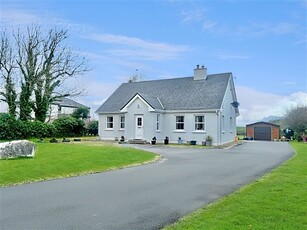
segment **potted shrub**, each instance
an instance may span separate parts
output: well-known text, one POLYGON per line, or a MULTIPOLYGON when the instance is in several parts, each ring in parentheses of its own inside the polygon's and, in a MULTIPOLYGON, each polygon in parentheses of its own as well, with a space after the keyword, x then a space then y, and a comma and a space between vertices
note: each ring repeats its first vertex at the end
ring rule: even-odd
POLYGON ((70 139, 63 138, 62 142, 70 142, 70 139))
POLYGON ((206 138, 206 146, 211 146, 212 144, 212 139, 213 139, 209 134, 206 138))
POLYGON ((125 141, 125 137, 123 136, 122 135, 119 141, 119 143, 123 143, 125 141))
POLYGON ((153 137, 151 143, 152 145, 156 144, 156 137, 153 137))
POLYGON ((178 144, 182 144, 183 142, 184 141, 180 138, 182 137, 178 137, 178 141, 177 139, 178 143, 178 144))
POLYGON ((49 142, 52 143, 58 143, 58 141, 54 138, 52 138, 52 140, 51 138, 49 142))
POLYGON ((196 142, 196 140, 191 140, 190 143, 190 145, 196 145, 197 140, 196 142))
POLYGON ((164 144, 167 145, 165 144, 169 144, 169 137, 166 136, 164 140, 164 144))

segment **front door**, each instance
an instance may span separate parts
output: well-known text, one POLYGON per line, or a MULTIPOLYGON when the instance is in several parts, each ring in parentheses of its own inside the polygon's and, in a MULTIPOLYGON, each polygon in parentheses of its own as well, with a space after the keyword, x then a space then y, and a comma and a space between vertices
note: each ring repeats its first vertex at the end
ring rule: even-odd
POLYGON ((135 139, 143 139, 144 128, 143 125, 143 115, 137 115, 135 120, 136 122, 135 137, 135 139))

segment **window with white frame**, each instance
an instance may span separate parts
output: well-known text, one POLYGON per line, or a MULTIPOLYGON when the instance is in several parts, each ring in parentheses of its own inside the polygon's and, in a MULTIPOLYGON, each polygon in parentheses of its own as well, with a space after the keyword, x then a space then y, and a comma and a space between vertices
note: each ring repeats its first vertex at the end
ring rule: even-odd
POLYGON ((176 130, 184 130, 184 116, 176 116, 176 130))
POLYGON ((205 119, 204 115, 195 115, 195 130, 200 130, 198 131, 205 130, 205 119))
POLYGON ((230 132, 232 132, 233 126, 233 119, 234 118, 230 117, 230 122, 229 126, 230 128, 230 132))
POLYGON ((156 121, 156 130, 160 130, 160 114, 157 114, 156 121))
POLYGON ((109 129, 113 129, 113 116, 107 116, 106 124, 106 128, 109 129))
POLYGON ((125 129, 125 116, 120 116, 120 129, 125 129))
POLYGON ((221 127, 222 125, 222 130, 224 133, 225 125, 225 118, 223 114, 222 117, 222 122, 221 127))

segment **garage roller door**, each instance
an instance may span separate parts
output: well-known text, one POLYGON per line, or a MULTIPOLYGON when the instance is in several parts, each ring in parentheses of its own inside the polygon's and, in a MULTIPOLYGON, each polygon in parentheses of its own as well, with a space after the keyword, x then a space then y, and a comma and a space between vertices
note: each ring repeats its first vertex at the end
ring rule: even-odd
POLYGON ((271 127, 264 127, 258 126, 260 127, 254 127, 254 140, 264 140, 271 141, 271 127))

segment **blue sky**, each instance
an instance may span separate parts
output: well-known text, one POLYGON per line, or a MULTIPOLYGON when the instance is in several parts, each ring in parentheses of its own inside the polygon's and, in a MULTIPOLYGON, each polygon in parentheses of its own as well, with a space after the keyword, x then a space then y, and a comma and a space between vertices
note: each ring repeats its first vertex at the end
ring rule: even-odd
POLYGON ((145 80, 192 76, 193 70, 197 64, 206 66, 209 74, 233 72, 239 102, 241 116, 237 119, 240 125, 257 121, 264 117, 272 115, 280 116, 287 107, 299 103, 307 103, 307 1, 238 1, 234 0, 222 1, 178 1, 174 0, 156 1, 71 1, 67 0, 57 1, 11 1, 3 0, 0 4, 0 13, 1 29, 9 29, 26 26, 33 23, 42 25, 46 29, 54 27, 68 29, 70 36, 67 42, 71 47, 89 59, 89 66, 93 69, 85 76, 70 80, 67 84, 87 87, 87 95, 74 99, 91 107, 93 113, 121 83, 127 81, 138 69, 138 73, 145 80))

